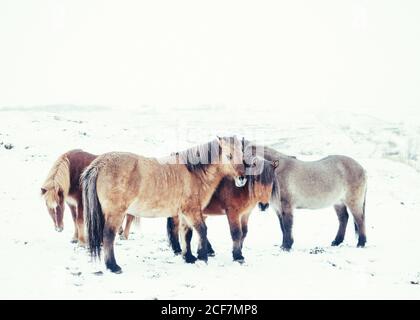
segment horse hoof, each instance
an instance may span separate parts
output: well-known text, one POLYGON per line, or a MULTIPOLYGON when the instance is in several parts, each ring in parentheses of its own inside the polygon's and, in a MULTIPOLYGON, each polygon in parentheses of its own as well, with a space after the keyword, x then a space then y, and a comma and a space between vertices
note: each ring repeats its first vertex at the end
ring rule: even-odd
POLYGON ((71 239, 70 243, 71 242, 73 244, 74 244, 78 243, 78 239, 77 238, 75 239, 71 239))
POLYGON ((84 248, 88 247, 87 246, 86 242, 83 241, 83 242, 79 240, 78 242, 78 246, 84 248))
POLYGON ((361 248, 365 247, 366 241, 366 237, 363 238, 358 240, 357 247, 361 248))
POLYGON ((208 248, 208 256, 214 257, 215 255, 215 250, 214 252, 213 248, 209 247, 211 248, 208 248))
POLYGON ((185 255, 184 258, 185 262, 188 263, 192 264, 196 262, 197 258, 195 256, 191 255, 185 255))
POLYGON ((292 247, 281 246, 281 248, 283 251, 290 252, 291 248, 292 247))
POLYGON ((121 268, 114 271, 111 270, 111 272, 113 272, 115 274, 121 274, 122 273, 122 269, 121 268))
MULTIPOLYGON (((212 250, 210 251, 208 251, 207 256, 210 257, 214 257, 215 256, 215 252, 212 250)), ((197 252, 197 256, 200 256, 200 253, 197 252)), ((205 259, 200 259, 200 258, 198 259, 203 260, 205 259)))
POLYGON ((206 262, 208 261, 208 254, 204 255, 198 255, 197 258, 199 260, 206 262))
POLYGON ((197 250, 197 256, 198 260, 204 261, 207 262, 208 258, 208 249, 204 250, 202 247, 201 249, 197 250))
POLYGON ((177 250, 172 251, 174 252, 174 255, 178 256, 179 255, 183 252, 182 251, 181 249, 177 250))
POLYGON ((239 264, 243 264, 245 262, 245 258, 242 256, 240 257, 234 258, 234 262, 238 262, 239 264))
POLYGON ((338 246, 342 243, 340 242, 338 242, 334 240, 331 244, 331 246, 338 246))
POLYGON ((120 240, 128 240, 128 239, 124 234, 120 234, 120 238, 119 236, 120 240))
POLYGON ((107 266, 108 269, 113 273, 117 274, 121 274, 122 272, 121 266, 120 268, 116 263, 115 265, 111 266, 107 266))

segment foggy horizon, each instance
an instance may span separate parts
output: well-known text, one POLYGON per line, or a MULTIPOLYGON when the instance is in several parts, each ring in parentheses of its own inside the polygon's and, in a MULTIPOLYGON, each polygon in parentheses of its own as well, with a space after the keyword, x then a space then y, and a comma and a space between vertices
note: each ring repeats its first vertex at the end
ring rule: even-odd
POLYGON ((57 105, 100 106, 127 108, 146 106, 161 108, 213 106, 295 109, 362 108, 390 108, 409 109, 419 106, 420 98, 420 22, 417 18, 420 11, 420 3, 415 1, 370 1, 293 1, 264 1, 256 3, 249 1, 215 1, 208 3, 193 1, 158 1, 150 2, 122 1, 7 1, 0 2, 0 107, 57 105))

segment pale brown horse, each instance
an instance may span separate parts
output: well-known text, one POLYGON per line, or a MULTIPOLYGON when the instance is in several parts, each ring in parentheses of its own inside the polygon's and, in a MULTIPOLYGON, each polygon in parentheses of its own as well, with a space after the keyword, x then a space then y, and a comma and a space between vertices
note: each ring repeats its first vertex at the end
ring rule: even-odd
MULTIPOLYGON (((45 201, 49 213, 53 221, 55 228, 59 233, 64 229, 63 216, 65 209, 65 202, 70 207, 74 224, 74 234, 72 240, 73 243, 79 242, 79 244, 84 245, 85 241, 84 222, 83 209, 82 192, 80 182, 80 177, 85 168, 98 156, 79 149, 75 149, 62 154, 55 162, 50 170, 46 179, 41 188, 41 193, 45 201)), ((127 234, 132 221, 126 225, 126 230, 121 230, 122 238, 127 234)))
POLYGON ((206 206, 219 183, 226 176, 235 177, 237 185, 243 186, 246 182, 244 176, 245 170, 241 143, 235 136, 216 139, 208 143, 178 153, 174 156, 163 159, 149 158, 130 153, 113 152, 102 155, 92 162, 82 175, 83 197, 88 234, 88 243, 92 256, 99 256, 102 242, 104 247, 106 267, 112 271, 117 273, 121 272, 121 268, 117 265, 114 254, 114 241, 116 232, 121 225, 126 213, 146 217, 164 217, 181 215, 189 226, 195 229, 200 238, 198 253, 198 259, 206 261, 208 256, 207 247, 207 228, 203 220, 202 211, 206 206))
MULTIPOLYGON (((202 213, 206 216, 226 215, 228 220, 231 235, 233 243, 232 255, 234 261, 243 262, 244 258, 242 254, 243 243, 248 231, 248 220, 251 213, 258 203, 263 212, 268 206, 272 193, 272 189, 275 176, 274 171, 279 162, 275 161, 267 161, 263 159, 254 158, 257 162, 252 163, 251 170, 247 170, 247 184, 241 188, 236 187, 234 181, 228 177, 224 178, 213 195, 210 202, 202 213)), ((181 253, 181 249, 178 239, 180 224, 180 218, 176 217, 169 217, 167 223, 167 230, 170 243, 175 254, 181 253)), ((190 262, 194 261, 191 251, 190 243, 192 235, 192 229, 182 224, 181 227, 187 228, 187 251, 186 255, 190 257, 190 262)), ((208 243, 209 254, 213 256, 214 252, 210 243, 208 243)))
POLYGON ((364 247, 366 242, 365 213, 365 208, 367 185, 367 176, 363 167, 352 158, 340 155, 333 155, 317 161, 303 161, 284 155, 269 147, 264 147, 264 157, 270 161, 277 160, 279 164, 275 171, 276 177, 274 185, 276 190, 273 194, 270 203, 278 215, 283 236, 282 249, 289 250, 292 246, 293 242, 292 229, 294 209, 317 209, 334 206, 339 222, 339 227, 336 236, 331 245, 336 247, 343 241, 349 216, 348 208, 353 216, 358 239, 357 246, 364 247))
POLYGON ((41 188, 41 193, 44 198, 48 211, 54 223, 55 229, 60 232, 64 229, 63 216, 65 208, 65 202, 70 208, 75 228, 72 242, 78 242, 85 245, 83 212, 82 193, 79 181, 81 175, 83 171, 97 156, 78 149, 66 152, 58 158, 49 172, 47 178, 41 188))

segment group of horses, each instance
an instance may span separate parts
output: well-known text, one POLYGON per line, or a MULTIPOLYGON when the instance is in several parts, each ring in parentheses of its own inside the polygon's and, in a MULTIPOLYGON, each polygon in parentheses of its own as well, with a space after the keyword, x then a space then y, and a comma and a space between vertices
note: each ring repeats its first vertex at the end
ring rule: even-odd
POLYGON ((167 217, 167 234, 175 255, 181 253, 187 263, 194 263, 197 259, 207 261, 208 257, 214 255, 214 251, 207 237, 206 216, 227 215, 233 244, 232 254, 235 261, 243 262, 242 248, 248 229, 248 219, 252 211, 258 205, 263 212, 270 204, 278 216, 283 236, 282 248, 289 251, 293 244, 292 228, 294 208, 316 209, 334 206, 339 222, 339 229, 331 245, 336 246, 343 242, 350 211, 353 217, 358 240, 357 246, 362 247, 366 244, 365 215, 365 204, 367 185, 367 177, 364 168, 350 157, 334 155, 317 161, 301 161, 295 157, 286 155, 266 146, 234 137, 219 137, 209 142, 160 158, 146 157, 126 152, 111 152, 98 156, 79 150, 72 150, 60 156, 53 165, 41 190, 48 210, 57 231, 63 231, 63 215, 66 202, 70 208, 75 226, 73 241, 87 246, 93 257, 99 256, 103 247, 106 267, 117 274, 121 272, 114 255, 114 242, 117 232, 123 238, 128 238, 130 227, 135 217, 167 217), (198 234, 197 258, 191 253, 191 242, 193 230, 198 234), (125 229, 121 228, 126 217, 125 229))

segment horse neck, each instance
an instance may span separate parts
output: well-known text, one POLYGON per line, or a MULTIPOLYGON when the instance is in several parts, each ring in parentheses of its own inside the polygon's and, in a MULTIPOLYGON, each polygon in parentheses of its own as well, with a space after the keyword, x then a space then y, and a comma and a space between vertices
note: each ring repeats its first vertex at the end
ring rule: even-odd
POLYGON ((205 196, 204 202, 207 204, 210 201, 211 197, 219 184, 225 176, 221 169, 220 165, 216 164, 212 164, 207 167, 205 171, 202 171, 196 174, 195 176, 198 182, 201 186, 203 193, 201 194, 205 196))

